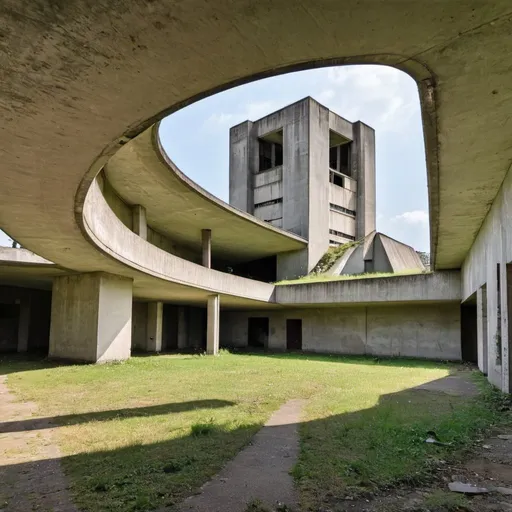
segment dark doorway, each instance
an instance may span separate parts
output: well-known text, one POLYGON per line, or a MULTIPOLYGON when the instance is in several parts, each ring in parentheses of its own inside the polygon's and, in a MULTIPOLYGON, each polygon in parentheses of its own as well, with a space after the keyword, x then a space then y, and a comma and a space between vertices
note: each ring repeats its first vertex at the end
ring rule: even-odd
POLYGON ((268 346, 269 326, 269 319, 265 317, 253 317, 248 319, 248 346, 258 348, 265 348, 268 346))
POLYGON ((287 319, 286 324, 286 330, 287 350, 302 350, 302 319, 287 319))
POLYGON ((0 352, 16 352, 18 345, 18 336, 19 320, 20 308, 19 304, 0 304, 0 352))
POLYGON ((461 307, 461 344, 462 360, 466 362, 477 363, 477 308, 476 304, 463 304, 461 307))
POLYGON ((170 304, 163 304, 163 309, 162 341, 162 351, 170 351, 177 350, 178 346, 178 307, 170 304))

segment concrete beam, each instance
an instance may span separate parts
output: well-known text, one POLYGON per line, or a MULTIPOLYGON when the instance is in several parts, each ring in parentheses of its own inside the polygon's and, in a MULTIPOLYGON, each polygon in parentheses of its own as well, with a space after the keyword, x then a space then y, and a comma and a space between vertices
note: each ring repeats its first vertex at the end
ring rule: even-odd
POLYGON ((207 268, 211 268, 211 239, 212 233, 210 229, 202 229, 202 265, 207 268))
POLYGON ((133 229, 134 233, 138 235, 145 240, 147 240, 147 225, 146 210, 143 206, 139 205, 134 205, 132 211, 132 217, 133 229))
POLYGON ((58 277, 54 280, 52 301, 49 356, 54 358, 86 362, 105 362, 130 358, 132 310, 132 280, 110 274, 98 272, 58 277))
POLYGON ((146 343, 146 351, 158 353, 162 351, 162 335, 163 313, 163 302, 148 302, 147 325, 147 329, 146 334, 147 338, 146 343))
POLYGON ((220 319, 220 299, 219 295, 212 295, 208 297, 207 308, 207 354, 212 355, 217 355, 219 350, 219 341, 220 319))

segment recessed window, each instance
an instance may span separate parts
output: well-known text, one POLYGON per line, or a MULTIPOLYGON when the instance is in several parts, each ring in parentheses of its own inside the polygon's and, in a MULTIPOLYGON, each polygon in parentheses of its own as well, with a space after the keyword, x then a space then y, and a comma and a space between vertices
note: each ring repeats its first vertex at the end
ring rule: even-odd
POLYGON ((331 209, 338 212, 347 214, 348 215, 355 216, 356 214, 357 213, 353 210, 351 210, 342 206, 331 203, 330 204, 330 209, 331 209))
POLYGON ((355 241, 355 237, 342 232, 336 231, 338 230, 329 229, 329 232, 330 234, 345 238, 349 240, 355 241))
POLYGON ((263 172, 283 164, 283 131, 279 129, 279 131, 265 135, 264 137, 259 138, 259 172, 263 172))
POLYGON ((255 207, 256 208, 273 205, 276 204, 282 203, 283 199, 282 198, 279 198, 275 199, 259 203, 258 203, 254 205, 255 207))

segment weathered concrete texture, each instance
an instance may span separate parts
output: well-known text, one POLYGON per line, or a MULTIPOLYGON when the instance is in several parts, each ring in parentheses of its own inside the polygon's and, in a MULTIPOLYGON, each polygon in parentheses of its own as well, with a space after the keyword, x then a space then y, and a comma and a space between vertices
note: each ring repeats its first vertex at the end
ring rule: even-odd
POLYGON ((332 275, 347 274, 345 275, 367 272, 399 272, 411 270, 424 271, 424 266, 415 250, 412 247, 391 238, 381 233, 373 231, 361 241, 356 248, 343 254, 335 264, 329 273, 332 275))
POLYGON ((146 210, 143 206, 139 205, 133 205, 132 219, 133 230, 135 234, 136 234, 145 240, 147 240, 148 236, 148 230, 146 214, 146 210))
POLYGON ((247 121, 232 128, 230 132, 230 200, 233 205, 252 213, 260 219, 308 239, 308 248, 293 255, 279 254, 276 276, 279 280, 301 276, 310 272, 329 247, 330 241, 344 243, 352 237, 361 238, 375 228, 375 197, 374 132, 368 127, 360 128, 349 158, 348 167, 341 170, 339 157, 335 171, 343 174, 343 187, 330 183, 330 146, 337 147, 351 141, 354 136, 353 125, 311 98, 307 97, 253 122, 247 121), (265 170, 260 170, 259 146, 261 138, 274 143, 282 143, 283 162, 265 170), (356 227, 356 216, 338 211, 340 207, 356 211, 360 205, 362 209, 362 216, 356 227), (364 194, 369 194, 369 202, 366 207, 364 194), (362 183, 363 179, 368 182, 365 188, 362 183), (331 202, 339 208, 330 207, 331 202), (358 169, 361 164, 366 169, 358 169))
POLYGON ((416 274, 390 277, 332 281, 303 284, 281 285, 275 288, 275 301, 281 304, 344 304, 386 302, 414 302, 437 301, 460 301, 460 271, 444 271, 426 274, 416 274))
POLYGON ((246 346, 248 341, 248 318, 252 316, 265 316, 269 318, 270 328, 268 348, 272 350, 286 350, 286 320, 290 318, 302 319, 302 350, 314 352, 340 354, 417 357, 422 358, 456 360, 461 360, 460 315, 460 304, 455 301, 443 304, 392 305, 336 307, 317 309, 296 309, 284 311, 250 312, 222 311, 221 320, 223 337, 221 343, 226 345, 246 346))
MULTIPOLYGON (((117 261, 121 261, 135 273, 142 288, 134 287, 134 292, 139 299, 150 299, 162 301, 171 300, 176 303, 188 303, 205 304, 208 296, 214 293, 223 294, 223 304, 236 303, 249 305, 255 301, 268 302, 272 297, 273 285, 248 279, 206 268, 164 251, 142 239, 127 228, 111 209, 102 193, 98 182, 94 181, 89 190, 83 210, 84 228, 93 243, 117 261), (151 289, 146 286, 147 282, 153 283, 151 289)), ((201 240, 200 231, 197 231, 197 241, 201 240)), ((214 231, 216 240, 218 231, 214 231)))
POLYGON ((490 381, 505 392, 512 392, 510 380, 510 317, 511 291, 511 275, 508 264, 512 259, 512 227, 509 220, 512 216, 512 173, 509 172, 462 267, 462 298, 465 299, 476 292, 479 306, 478 315, 480 324, 478 331, 479 367, 487 372, 490 381), (486 356, 487 362, 482 361, 486 356))
POLYGON ((260 500, 265 506, 274 508, 280 503, 294 510, 298 503, 298 496, 290 472, 296 462, 299 451, 299 439, 298 428, 301 418, 303 400, 290 400, 277 411, 254 437, 249 446, 242 451, 213 479, 202 487, 201 493, 186 500, 179 508, 181 512, 245 512, 249 503, 254 500, 260 500))
POLYGON ((19 264, 25 263, 32 264, 49 265, 53 265, 53 263, 41 257, 26 249, 20 248, 16 248, 0 247, 0 264, 18 263, 19 264))
POLYGON ((213 295, 208 297, 207 310, 207 341, 206 352, 210 355, 217 355, 219 350, 220 319, 220 299, 218 295, 213 295))
POLYGON ((132 293, 132 280, 103 273, 90 273, 78 275, 59 277, 54 280, 52 302, 49 357, 89 362, 102 362, 127 359, 130 355, 131 343, 132 293))

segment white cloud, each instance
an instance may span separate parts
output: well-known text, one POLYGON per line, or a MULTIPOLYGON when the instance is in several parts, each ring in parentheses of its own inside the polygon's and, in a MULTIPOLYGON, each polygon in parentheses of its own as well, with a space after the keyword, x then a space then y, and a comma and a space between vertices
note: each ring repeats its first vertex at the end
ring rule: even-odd
POLYGON ((330 89, 325 89, 315 96, 315 99, 322 104, 327 102, 331 100, 335 97, 335 93, 334 90, 330 89))
POLYGON ((407 133, 410 120, 419 108, 417 88, 412 79, 402 72, 391 67, 372 65, 351 66, 332 68, 327 69, 324 76, 332 92, 324 101, 329 108, 340 113, 344 117, 352 121, 361 120, 372 126, 379 132, 398 132, 407 133), (358 99, 356 108, 353 98, 358 99))
POLYGON ((395 222, 403 222, 411 225, 418 224, 428 224, 429 218, 428 213, 423 210, 415 210, 413 211, 405 212, 396 216, 391 219, 395 222))
POLYGON ((214 113, 209 116, 204 122, 205 127, 215 128, 222 127, 226 126, 232 122, 233 116, 234 115, 230 114, 221 112, 219 113, 214 113))

